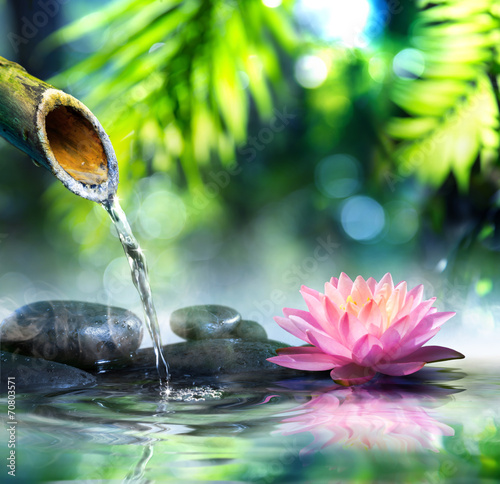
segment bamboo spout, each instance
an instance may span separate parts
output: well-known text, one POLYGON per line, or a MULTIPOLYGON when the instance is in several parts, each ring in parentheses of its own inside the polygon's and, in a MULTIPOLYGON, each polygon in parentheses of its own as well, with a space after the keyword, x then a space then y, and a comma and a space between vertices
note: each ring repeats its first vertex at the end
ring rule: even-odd
POLYGON ((98 202, 103 202, 115 194, 118 183, 118 169, 116 157, 109 138, 93 113, 82 103, 72 96, 51 86, 27 73, 23 67, 0 57, 0 134, 11 143, 29 155, 34 161, 50 170, 70 191, 84 198, 98 202))

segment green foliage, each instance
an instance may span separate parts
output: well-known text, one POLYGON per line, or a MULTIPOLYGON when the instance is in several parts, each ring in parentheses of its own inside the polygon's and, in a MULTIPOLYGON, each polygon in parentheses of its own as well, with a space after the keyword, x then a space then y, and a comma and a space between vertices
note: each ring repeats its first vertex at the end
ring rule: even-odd
POLYGON ((405 177, 413 173, 417 174, 422 181, 439 187, 452 170, 462 191, 468 187, 472 166, 479 156, 483 170, 499 158, 500 143, 498 134, 500 98, 497 79, 499 55, 500 13, 497 2, 493 0, 449 0, 433 1, 421 0, 419 4, 420 10, 411 29, 410 46, 413 50, 407 53, 407 59, 400 68, 405 70, 400 77, 396 77, 391 87, 390 97, 403 112, 403 116, 397 116, 391 119, 386 128, 386 133, 396 141, 391 156, 398 166, 398 174, 405 177))
POLYGON ((245 143, 251 97, 261 117, 269 117, 272 111, 271 83, 279 84, 281 77, 276 44, 291 51, 295 44, 295 35, 282 11, 266 8, 260 1, 192 0, 185 2, 178 0, 119 0, 109 6, 66 26, 49 39, 46 44, 51 47, 84 38, 88 35, 107 35, 107 40, 100 50, 52 80, 58 87, 81 83, 83 99, 96 114, 108 131, 118 154, 122 179, 134 179, 158 171, 175 172, 179 161, 188 187, 194 188, 202 184, 199 166, 207 164, 214 158, 226 163, 233 161, 236 144, 245 143))
MULTIPOLYGON (((236 147, 245 143, 250 112, 255 110, 262 120, 271 118, 273 106, 273 92, 280 91, 283 83, 279 55, 283 52, 293 55, 297 40, 287 9, 292 8, 288 1, 279 9, 266 8, 260 0, 233 1, 229 0, 119 0, 69 24, 45 40, 38 49, 45 51, 76 42, 103 40, 103 45, 95 52, 51 79, 51 83, 83 100, 99 119, 110 137, 119 161, 121 202, 129 215, 151 193, 138 187, 138 181, 159 172, 167 174, 162 187, 155 186, 188 206, 195 199, 200 199, 204 209, 195 208, 188 213, 187 231, 215 217, 220 211, 219 200, 204 193, 204 179, 211 168, 234 163, 236 147)), ((54 185, 45 198, 50 207, 50 223, 71 234, 80 245, 86 259, 91 259, 110 235, 105 214, 54 185), (79 234, 78 226, 93 226, 93 231, 79 234)), ((167 214, 175 210, 174 206, 161 206, 162 213, 167 214)))

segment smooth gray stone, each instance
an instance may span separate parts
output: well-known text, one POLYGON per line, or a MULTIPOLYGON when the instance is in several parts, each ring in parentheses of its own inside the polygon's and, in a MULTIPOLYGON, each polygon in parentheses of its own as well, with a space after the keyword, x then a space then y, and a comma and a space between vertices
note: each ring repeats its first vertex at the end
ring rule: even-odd
POLYGON ((99 361, 129 357, 140 345, 143 333, 142 321, 133 313, 125 309, 93 303, 73 301, 40 301, 19 308, 0 324, 0 348, 4 350, 67 364, 80 368, 93 369, 99 361))
POLYGON ((264 328, 258 323, 254 321, 246 320, 241 320, 236 326, 231 333, 231 337, 236 338, 240 338, 246 341, 267 341, 268 337, 266 332, 264 328))
MULTIPOLYGON (((212 376, 252 372, 262 372, 263 377, 268 374, 274 374, 288 370, 271 362, 267 361, 268 357, 276 356, 276 349, 288 346, 284 343, 272 340, 264 342, 246 341, 239 339, 215 339, 211 340, 191 341, 172 344, 163 346, 163 350, 173 376, 189 375, 194 376, 212 376)), ((145 348, 139 350, 124 370, 151 368, 155 368, 155 357, 153 348, 145 348)), ((112 362, 108 369, 113 369, 112 362)))
POLYGON ((212 305, 199 305, 179 309, 173 312, 170 318, 170 323, 172 331, 177 335, 188 340, 198 340, 218 338, 226 338, 231 337, 231 333, 241 318, 240 314, 235 310, 226 306, 212 305))
POLYGON ((80 369, 59 363, 31 357, 0 351, 0 358, 1 369, 0 376, 0 394, 6 394, 9 389, 15 389, 16 394, 23 393, 46 390, 77 388, 95 384, 96 380, 94 376, 80 369))

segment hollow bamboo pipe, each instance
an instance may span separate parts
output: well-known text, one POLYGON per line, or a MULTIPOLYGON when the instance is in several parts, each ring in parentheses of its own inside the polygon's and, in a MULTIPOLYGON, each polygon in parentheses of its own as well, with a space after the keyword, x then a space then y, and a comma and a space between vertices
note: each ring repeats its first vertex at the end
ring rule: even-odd
POLYGON ((116 156, 109 138, 93 113, 82 103, 72 96, 32 76, 20 65, 0 57, 0 134, 8 141, 26 153, 37 163, 48 169, 72 192, 84 198, 97 202, 103 202, 115 194, 118 183, 118 169, 116 156))

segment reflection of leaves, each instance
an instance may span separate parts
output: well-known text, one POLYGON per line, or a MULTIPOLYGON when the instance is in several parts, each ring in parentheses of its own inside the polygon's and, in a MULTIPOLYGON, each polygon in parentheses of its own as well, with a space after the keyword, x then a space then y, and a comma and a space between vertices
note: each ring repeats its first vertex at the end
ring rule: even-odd
POLYGON ((462 189, 467 187, 471 169, 477 157, 481 157, 483 167, 497 157, 499 148, 498 124, 498 86, 494 80, 495 74, 493 65, 498 63, 498 30, 500 26, 500 19, 494 15, 494 0, 474 1, 470 0, 429 2, 424 0, 419 3, 422 8, 413 26, 411 44, 422 56, 425 66, 423 73, 412 73, 412 64, 405 67, 412 79, 398 79, 394 81, 391 100, 405 112, 405 117, 394 117, 385 130, 398 143, 393 156, 399 167, 399 174, 404 177, 415 171, 422 180, 439 186, 452 170, 462 189))

